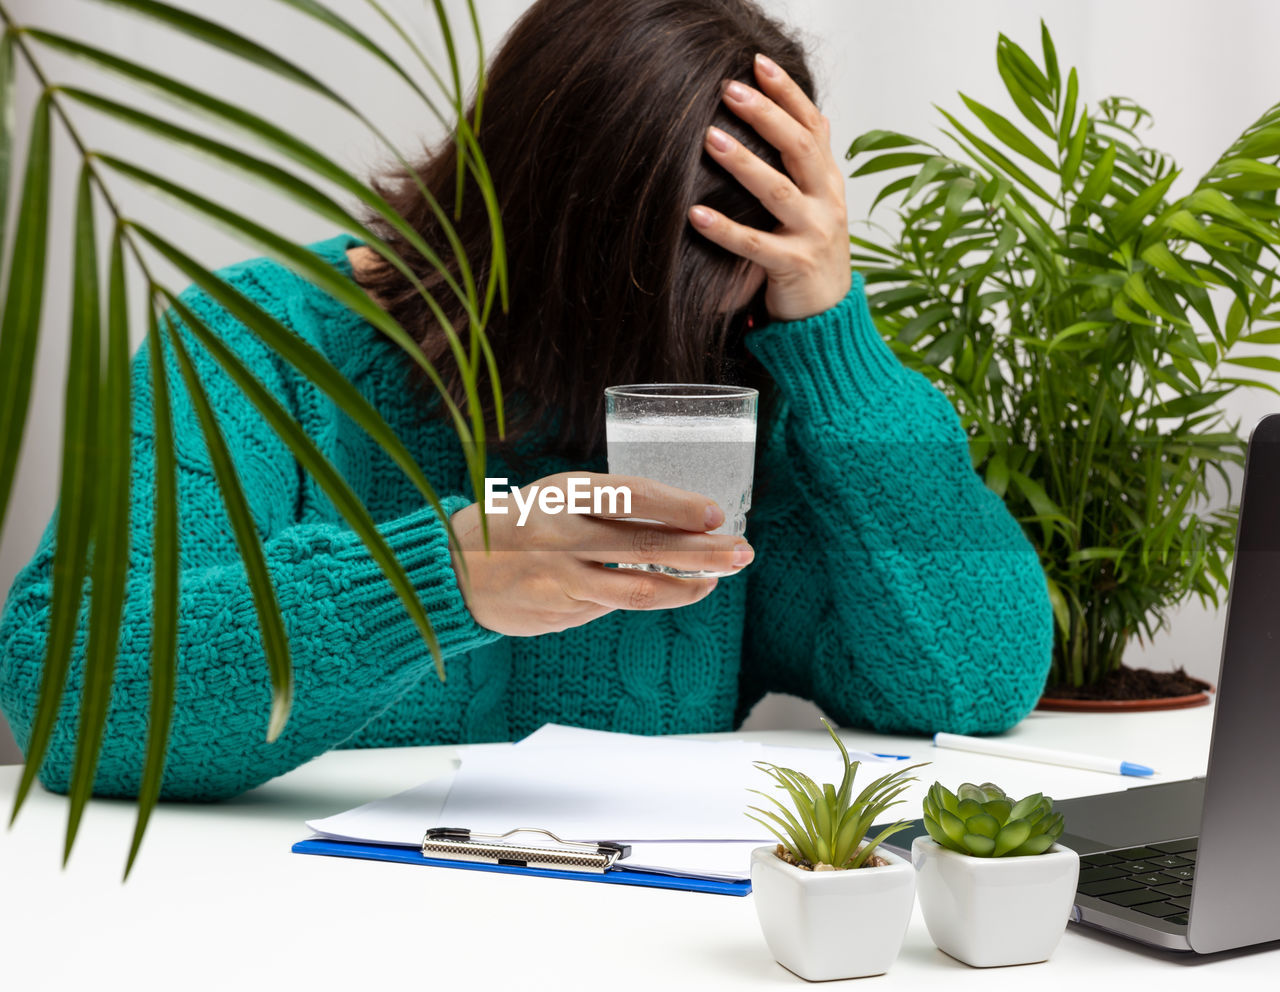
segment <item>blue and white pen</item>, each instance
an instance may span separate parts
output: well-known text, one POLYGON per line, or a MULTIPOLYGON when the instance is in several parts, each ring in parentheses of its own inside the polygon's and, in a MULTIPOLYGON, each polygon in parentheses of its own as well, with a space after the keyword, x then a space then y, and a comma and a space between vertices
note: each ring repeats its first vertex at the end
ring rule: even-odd
POLYGON ((1153 769, 1144 765, 1118 759, 1066 751, 1035 747, 992 738, 978 738, 939 732, 934 735, 934 747, 960 750, 989 755, 1077 768, 1107 773, 1144 777, 1155 774, 1153 769))

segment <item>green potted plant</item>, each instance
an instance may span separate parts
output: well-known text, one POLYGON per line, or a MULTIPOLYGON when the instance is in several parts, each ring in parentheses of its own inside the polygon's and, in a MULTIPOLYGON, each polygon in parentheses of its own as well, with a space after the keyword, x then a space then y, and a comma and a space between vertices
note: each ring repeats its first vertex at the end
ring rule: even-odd
POLYGON ((897 797, 916 779, 908 773, 921 765, 912 765, 875 779, 855 797, 852 788, 859 767, 825 718, 823 722, 839 749, 844 769, 840 784, 817 785, 807 774, 765 762, 755 763, 770 776, 789 801, 755 789, 776 808, 749 807, 760 816, 746 813, 778 838, 778 845, 760 847, 752 852, 751 875, 755 907, 769 949, 781 966, 812 982, 884 974, 897 956, 914 906, 915 873, 907 861, 877 847, 886 839, 907 826, 907 821, 894 822, 868 841, 866 831, 886 810, 904 801, 897 797))
MULTIPOLYGON (((1039 62, 1001 34, 995 62, 1019 118, 1015 121, 960 93, 973 121, 943 110, 948 151, 893 130, 861 134, 847 151, 856 177, 892 173, 873 203, 901 194, 893 226, 852 238, 854 264, 865 274, 873 317, 901 360, 931 378, 953 401, 968 432, 974 466, 1021 521, 1040 554, 1056 619, 1057 637, 1047 696, 1133 696, 1135 677, 1121 666, 1127 645, 1164 627, 1170 610, 1191 594, 1216 605, 1225 586, 1237 512, 1231 501, 1231 472, 1243 462, 1243 442, 1219 404, 1239 387, 1274 389, 1250 373, 1280 371, 1280 359, 1257 349, 1280 342, 1280 308, 1275 306, 1280 217, 1280 104, 1264 113, 1198 180, 1183 176, 1170 157, 1145 145, 1139 129, 1151 116, 1132 100, 1115 96, 1084 106, 1076 70, 1061 71, 1049 32, 1044 28, 1039 62), (1210 487, 1225 482, 1225 501, 1210 487)), ((1208 686, 1184 677, 1167 686, 1140 687, 1141 695, 1180 695, 1208 686)))
POLYGON ((954 793, 935 781, 923 802, 923 821, 928 834, 914 839, 911 849, 922 911, 933 942, 947 954, 976 968, 1042 962, 1051 955, 1065 930, 1075 893, 1079 869, 1079 854, 1055 842, 1063 832, 1063 816, 1052 812, 1052 800, 1038 793, 1014 802, 996 784, 964 784, 954 793))

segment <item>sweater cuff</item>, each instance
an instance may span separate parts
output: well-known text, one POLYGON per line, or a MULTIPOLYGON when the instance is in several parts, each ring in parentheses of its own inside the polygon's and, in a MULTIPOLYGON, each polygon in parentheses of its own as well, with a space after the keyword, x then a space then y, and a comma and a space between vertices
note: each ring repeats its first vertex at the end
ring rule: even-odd
MULTIPOLYGON (((444 657, 469 651, 498 639, 501 635, 478 625, 465 604, 452 564, 447 530, 430 505, 377 527, 405 570, 428 617, 444 657)), ((358 539, 337 556, 345 561, 360 610, 364 635, 363 646, 374 657, 389 657, 416 645, 427 651, 420 633, 384 573, 358 539)), ((445 513, 449 517, 472 502, 464 497, 452 496, 440 499, 445 513)))
POLYGON ((818 420, 843 420, 852 404, 873 406, 894 392, 905 371, 875 327, 867 305, 863 276, 855 271, 850 291, 838 305, 825 312, 803 320, 771 323, 747 338, 747 348, 763 363, 792 405, 818 420))

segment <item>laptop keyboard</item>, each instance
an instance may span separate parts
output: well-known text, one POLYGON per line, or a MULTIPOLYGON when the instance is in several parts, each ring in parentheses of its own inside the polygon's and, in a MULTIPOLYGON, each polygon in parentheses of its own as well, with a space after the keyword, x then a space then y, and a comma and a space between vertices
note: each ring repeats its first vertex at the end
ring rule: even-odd
POLYGON ((1175 924, 1186 925, 1196 861, 1198 837, 1082 856, 1077 892, 1175 924))

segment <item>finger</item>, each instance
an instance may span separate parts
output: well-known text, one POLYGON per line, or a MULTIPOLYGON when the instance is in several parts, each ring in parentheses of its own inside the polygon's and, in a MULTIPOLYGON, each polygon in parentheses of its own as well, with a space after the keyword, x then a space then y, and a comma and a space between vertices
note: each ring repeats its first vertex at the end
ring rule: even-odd
POLYGON ((641 518, 656 521, 684 531, 705 532, 719 527, 725 520, 723 510, 706 496, 673 487, 648 478, 602 473, 586 474, 593 492, 591 517, 605 519, 641 518))
POLYGON ((732 535, 693 534, 673 528, 633 521, 611 521, 595 521, 599 526, 583 530, 581 543, 571 550, 581 559, 598 563, 621 563, 665 566, 682 570, 731 572, 749 564, 754 556, 753 550, 743 538, 732 535))
POLYGON ((753 228, 731 220, 721 213, 703 205, 696 205, 689 210, 690 221, 701 234, 720 246, 733 253, 758 264, 769 274, 784 270, 788 264, 789 256, 785 240, 780 236, 753 228))
POLYGON ((591 599, 574 593, 575 589, 588 591, 595 587, 595 566, 583 566, 582 573, 588 573, 589 578, 581 578, 561 583, 561 591, 570 605, 570 609, 553 615, 540 617, 540 626, 547 628, 548 632, 557 632, 584 625, 600 618, 614 611, 615 607, 598 603, 591 599))
POLYGON ((763 54, 756 54, 754 66, 756 78, 762 91, 793 118, 817 137, 822 139, 827 133, 827 122, 825 117, 799 85, 776 63, 763 54))
POLYGON ((797 228, 804 226, 805 214, 802 193, 789 176, 777 171, 724 131, 715 127, 709 127, 705 144, 709 155, 741 183, 783 225, 797 228))
POLYGON ((612 609, 640 611, 671 609, 690 605, 706 597, 716 587, 717 579, 684 579, 656 573, 630 569, 607 569, 602 567, 593 570, 589 578, 589 586, 583 593, 583 598, 612 609))
POLYGON ((730 81, 724 86, 723 97, 726 106, 741 119, 752 126, 761 137, 780 152, 787 172, 805 193, 823 191, 829 186, 828 178, 832 165, 830 155, 816 133, 801 123, 782 107, 760 91, 736 81, 730 81))

